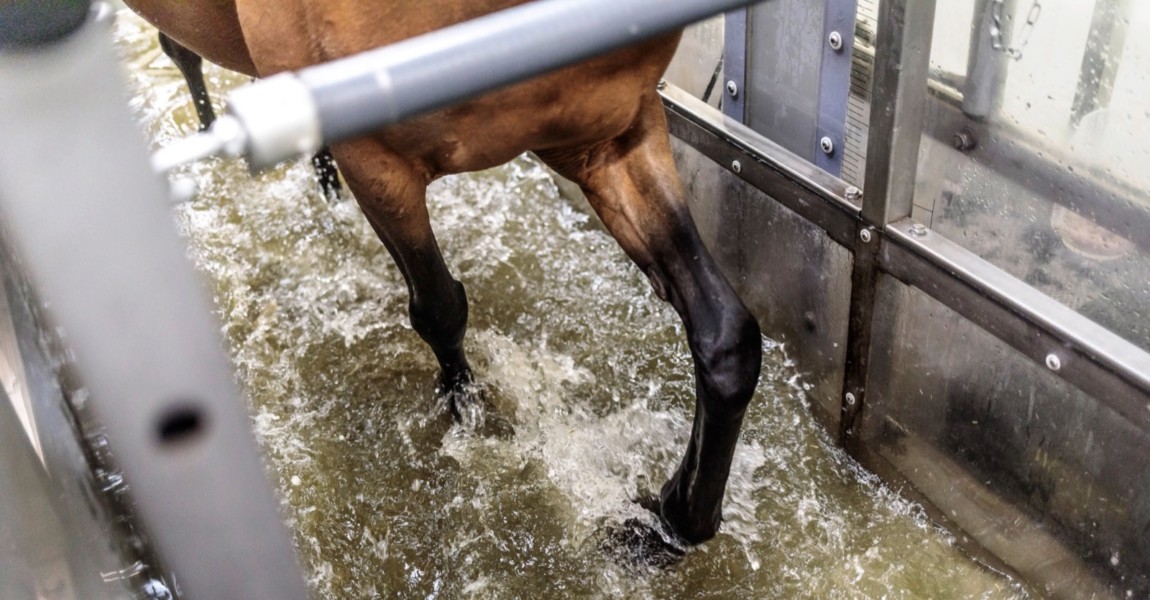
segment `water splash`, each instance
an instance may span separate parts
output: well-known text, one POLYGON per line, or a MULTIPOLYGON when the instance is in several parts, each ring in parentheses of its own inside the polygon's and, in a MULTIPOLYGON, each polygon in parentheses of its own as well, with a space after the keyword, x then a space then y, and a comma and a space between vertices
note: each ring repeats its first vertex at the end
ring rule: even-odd
MULTIPOLYGON (((196 263, 212 286, 237 373, 252 407, 253 426, 268 459, 315 598, 379 597, 814 598, 1021 597, 1021 589, 966 559, 917 507, 897 497, 832 445, 808 413, 802 382, 780 345, 764 341, 764 371, 732 469, 721 533, 674 568, 637 574, 608 560, 595 544, 602 526, 648 516, 632 499, 658 487, 677 463, 689 432, 694 390, 690 357, 677 319, 585 209, 562 198, 547 172, 526 156, 503 168, 436 182, 429 191, 429 207, 445 256, 471 297, 471 325, 466 344, 487 402, 483 424, 457 425, 434 400, 436 362, 406 323, 406 286, 352 200, 328 202, 303 161, 253 179, 240 164, 216 159, 178 170, 202 191, 197 199, 175 209, 196 263)), ((155 52, 154 36, 134 18, 122 16, 116 32, 139 91, 132 105, 159 142, 194 130, 194 116, 173 69, 155 52)), ((214 69, 208 79, 216 92, 243 79, 214 69)))

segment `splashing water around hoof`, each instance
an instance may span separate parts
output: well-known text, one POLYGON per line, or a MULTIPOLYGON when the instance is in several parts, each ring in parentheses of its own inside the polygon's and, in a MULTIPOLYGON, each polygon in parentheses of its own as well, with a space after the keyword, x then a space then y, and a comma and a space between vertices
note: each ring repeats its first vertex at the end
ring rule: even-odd
MULTIPOLYGON (((449 404, 432 395, 438 365, 405 324, 408 288, 355 203, 347 197, 333 204, 318 193, 311 164, 304 161, 252 180, 243 165, 218 160, 180 172, 196 181, 199 197, 174 209, 198 264, 214 286, 237 369, 251 402, 256 429, 268 457, 315 598, 326 600, 363 597, 478 598, 569 597, 603 599, 662 598, 1025 598, 1023 589, 973 563, 915 507, 899 499, 837 450, 808 412, 807 384, 776 344, 764 345, 766 371, 740 443, 723 507, 723 525, 716 539, 663 568, 606 555, 603 546, 613 529, 625 541, 629 518, 655 528, 654 510, 634 502, 636 490, 657 490, 686 442, 695 383, 690 374, 690 355, 672 314, 585 209, 561 199, 553 180, 535 161, 525 157, 500 170, 438 180, 428 195, 441 242, 472 294, 470 349, 482 390, 483 427, 472 433, 448 416, 449 404)), ((117 23, 118 37, 141 93, 133 106, 162 143, 195 129, 195 114, 176 68, 159 64, 155 33, 126 12, 117 23)), ((209 66, 209 82, 240 86, 248 79, 209 66)))
POLYGON ((650 569, 666 569, 679 563, 686 556, 688 549, 687 544, 666 527, 660 519, 647 520, 638 518, 629 518, 620 525, 611 525, 604 528, 599 532, 600 538, 598 542, 599 549, 617 564, 628 570, 639 571, 650 569))
POLYGON ((466 431, 477 432, 484 427, 486 419, 485 395, 482 386, 473 382, 459 382, 449 385, 442 381, 437 386, 435 391, 437 412, 449 409, 455 421, 466 431))

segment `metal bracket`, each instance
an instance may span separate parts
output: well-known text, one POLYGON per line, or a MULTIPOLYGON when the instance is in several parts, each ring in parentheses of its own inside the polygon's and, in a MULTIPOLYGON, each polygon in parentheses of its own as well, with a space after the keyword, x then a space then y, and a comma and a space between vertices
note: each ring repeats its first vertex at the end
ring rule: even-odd
POLYGON ((724 41, 722 102, 721 107, 724 115, 741 123, 745 123, 746 73, 748 22, 750 8, 724 13, 724 41))
POLYGON ((860 221, 853 247, 853 264, 851 280, 851 297, 848 327, 847 347, 838 437, 840 444, 851 452, 857 444, 856 425, 866 401, 868 368, 871 346, 874 310, 879 272, 879 250, 883 241, 883 232, 860 221))
POLYGON ((837 176, 841 174, 845 145, 845 127, 850 87, 855 18, 857 7, 857 0, 827 0, 823 33, 823 49, 819 81, 819 105, 816 132, 816 138, 819 148, 814 149, 815 164, 829 173, 837 176))

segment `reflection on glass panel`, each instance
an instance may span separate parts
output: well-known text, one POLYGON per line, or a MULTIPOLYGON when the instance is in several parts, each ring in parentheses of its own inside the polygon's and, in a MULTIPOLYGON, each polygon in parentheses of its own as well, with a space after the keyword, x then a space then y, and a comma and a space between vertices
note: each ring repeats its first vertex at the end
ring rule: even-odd
MULTIPOLYGON (((939 2, 931 64, 940 75, 977 74, 977 82, 965 81, 961 91, 969 95, 980 88, 996 87, 997 104, 986 117, 1013 126, 1067 152, 1076 163, 1095 168, 1144 189, 1150 188, 1150 171, 1141 168, 1150 153, 1150 140, 1143 134, 1150 125, 1150 37, 1136 34, 1150 27, 1150 3, 1133 0, 1061 1, 1013 0, 980 0, 972 2, 939 2), (991 71, 1001 71, 1002 82, 996 82, 991 71), (972 23, 970 30, 954 25, 958 23, 972 23), (992 62, 993 68, 975 68, 992 62)), ((1150 195, 1141 199, 1150 203, 1150 195)))
POLYGON ((1135 35, 1150 26, 1150 3, 1131 0, 1072 1, 977 0, 938 3, 931 57, 932 78, 912 216, 1007 271, 1144 348, 1150 349, 1150 169, 1142 168, 1150 158, 1150 37, 1135 35))
POLYGON ((724 16, 720 15, 687 28, 683 35, 679 48, 665 75, 666 80, 683 89, 697 98, 704 99, 713 106, 717 106, 722 97, 721 89, 722 76, 721 72, 724 43, 724 16))

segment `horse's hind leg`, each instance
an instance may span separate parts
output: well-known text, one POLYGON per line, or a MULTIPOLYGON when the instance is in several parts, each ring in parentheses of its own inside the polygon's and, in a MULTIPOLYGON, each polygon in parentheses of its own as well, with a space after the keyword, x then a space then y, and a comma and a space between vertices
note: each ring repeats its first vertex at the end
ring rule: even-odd
MULTIPOLYGON (((203 59, 197 54, 161 32, 159 36, 159 43, 163 51, 175 64, 182 74, 190 90, 200 123, 199 128, 202 132, 210 127, 216 118, 202 71, 203 59)), ((322 191, 329 196, 337 196, 342 189, 336 164, 329 149, 325 145, 311 160, 322 191)))
POLYGON ((202 73, 202 67, 203 59, 193 51, 183 46, 162 32, 159 35, 159 43, 162 50, 175 64, 182 74, 190 90, 200 123, 199 128, 202 131, 210 127, 216 118, 202 73))
POLYGON ((696 407, 692 432, 684 458, 660 493, 659 512, 672 529, 688 543, 700 543, 714 536, 721 520, 721 505, 743 417, 757 383, 761 359, 761 339, 758 325, 730 286, 702 244, 686 204, 673 163, 662 105, 654 91, 646 96, 636 124, 619 138, 587 148, 538 152, 541 159, 581 185, 598 215, 629 256, 646 273, 659 296, 670 302, 683 320, 695 367, 696 407))
POLYGON ((470 411, 477 409, 473 388, 473 376, 462 346, 468 315, 467 298, 462 284, 451 275, 444 261, 431 227, 425 201, 427 181, 405 161, 369 137, 332 146, 351 190, 366 216, 404 276, 409 292, 409 313, 412 327, 431 348, 440 364, 439 392, 447 396, 456 417, 466 419, 479 416, 470 411))
POLYGON ((334 158, 329 148, 325 145, 319 152, 312 157, 312 164, 318 179, 319 183, 324 194, 331 197, 338 196, 342 188, 334 158))

